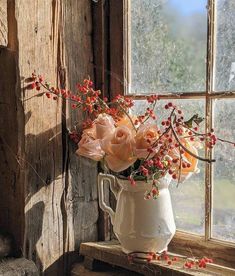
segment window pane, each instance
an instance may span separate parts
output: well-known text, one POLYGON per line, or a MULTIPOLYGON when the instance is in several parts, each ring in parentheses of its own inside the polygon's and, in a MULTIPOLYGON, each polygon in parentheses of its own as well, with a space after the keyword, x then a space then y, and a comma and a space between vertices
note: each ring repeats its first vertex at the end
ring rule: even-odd
MULTIPOLYGON (((205 191, 204 186, 204 179, 205 165, 203 162, 199 162, 198 166, 200 170, 200 173, 194 175, 183 183, 176 187, 177 183, 172 181, 170 189, 171 193, 172 203, 177 229, 203 235, 204 233, 204 215, 205 211, 204 195, 205 191)), ((193 115, 196 113, 203 117, 205 108, 204 101, 202 100, 173 100, 172 102, 174 103, 183 110, 185 115, 185 119, 189 119, 193 115)), ((157 114, 157 122, 158 126, 160 126, 162 119, 169 117, 169 112, 164 109, 165 104, 169 101, 160 100, 157 105, 155 111, 156 116, 157 114)), ((144 112, 147 105, 145 101, 137 101, 135 106, 134 113, 139 115, 144 112)), ((199 155, 204 156, 204 152, 202 149, 199 155)), ((204 128, 202 124, 201 130, 204 131, 204 128)))
MULTIPOLYGON (((232 144, 218 143, 215 149, 215 156, 216 162, 214 165, 213 182, 213 226, 212 231, 213 237, 221 239, 235 242, 235 150, 232 144)), ((235 100, 217 100, 214 107, 215 113, 215 128, 218 137, 225 139, 235 140, 235 118, 234 114, 235 106, 235 100)))
POLYGON ((215 46, 215 61, 214 84, 214 91, 228 91, 235 90, 235 15, 235 1, 221 0, 217 0, 215 7, 215 39, 216 37, 215 46))
POLYGON ((158 91, 162 92, 184 92, 205 91, 206 83, 206 64, 207 32, 207 12, 206 8, 207 0, 143 0, 131 0, 131 78, 130 93, 150 93, 158 91))

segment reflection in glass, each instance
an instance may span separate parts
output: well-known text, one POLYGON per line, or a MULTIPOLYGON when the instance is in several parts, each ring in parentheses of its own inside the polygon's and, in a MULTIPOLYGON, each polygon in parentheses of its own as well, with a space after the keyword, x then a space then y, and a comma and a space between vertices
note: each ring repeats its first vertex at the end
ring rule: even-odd
POLYGON ((215 6, 215 38, 216 38, 214 51, 215 57, 214 85, 214 91, 231 91, 235 90, 235 15, 235 1, 221 0, 217 0, 215 6))
POLYGON ((130 93, 150 93, 158 91, 163 92, 178 92, 205 91, 206 69, 207 27, 207 9, 206 11, 207 0, 143 0, 131 0, 131 82, 130 93))

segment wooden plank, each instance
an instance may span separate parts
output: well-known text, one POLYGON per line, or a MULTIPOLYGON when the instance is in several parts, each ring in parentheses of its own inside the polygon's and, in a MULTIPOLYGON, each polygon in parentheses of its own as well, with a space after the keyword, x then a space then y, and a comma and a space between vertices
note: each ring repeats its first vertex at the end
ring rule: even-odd
POLYGON ((107 69, 107 31, 106 27, 107 23, 107 19, 106 15, 107 11, 107 6, 106 1, 100 0, 102 1, 94 2, 92 4, 92 17, 93 33, 92 42, 94 46, 94 77, 96 89, 101 90, 103 97, 105 92, 108 84, 107 79, 109 76, 106 71, 107 69))
MULTIPOLYGON (((85 243, 81 244, 80 253, 81 255, 86 256, 114 265, 122 267, 131 271, 142 273, 144 275, 156 275, 156 273, 162 273, 162 275, 199 275, 203 276, 216 275, 233 275, 235 272, 235 270, 219 266, 212 264, 207 264, 207 269, 186 269, 182 267, 185 261, 185 257, 183 256, 178 260, 180 261, 175 262, 169 266, 166 261, 152 261, 149 265, 145 262, 139 263, 129 263, 128 259, 126 254, 122 253, 121 248, 117 241, 109 241, 111 242, 85 243)), ((172 256, 174 256, 177 254, 168 253, 172 256)))
MULTIPOLYGON (((64 157, 65 179, 65 187, 63 195, 65 219, 64 220, 64 245, 68 254, 65 256, 67 271, 72 263, 76 260, 79 247, 81 242, 86 241, 95 241, 98 237, 97 225, 98 215, 97 188, 97 162, 75 155, 77 147, 72 142, 66 141, 68 147, 64 157)), ((92 1, 82 0, 77 1, 72 0, 62 1, 63 32, 61 34, 61 40, 63 43, 61 51, 62 55, 62 65, 66 73, 66 87, 76 92, 76 84, 84 79, 90 77, 93 81, 94 77, 93 57, 92 34, 92 28, 91 7, 92 1)), ((69 103, 65 108, 66 118, 65 127, 70 129, 75 125, 80 129, 85 116, 84 112, 78 112, 71 110, 69 103)))
MULTIPOLYGON (((92 4, 92 13, 93 35, 93 39, 94 65, 94 76, 96 89, 100 89, 102 93, 102 97, 110 98, 109 91, 109 87, 110 75, 108 58, 109 49, 109 30, 108 21, 109 5, 108 1, 100 0, 102 1, 94 2, 92 4)), ((111 228, 111 224, 109 216, 106 212, 103 212, 99 207, 98 232, 98 240, 105 241, 110 239, 111 228)), ((105 185, 105 201, 109 203, 109 189, 108 185, 105 185)))
POLYGON ((95 271, 91 271, 85 268, 83 264, 84 263, 78 263, 74 265, 73 268, 71 272, 71 276, 127 276, 125 275, 132 276, 140 276, 140 274, 116 267, 111 266, 103 263, 99 265, 99 266, 95 271))
POLYGON ((12 6, 11 13, 14 18, 15 15, 16 29, 9 29, 11 41, 16 41, 17 45, 9 42, 9 46, 14 45, 15 50, 18 51, 19 73, 21 77, 21 95, 20 99, 23 108, 22 112, 24 119, 19 121, 22 125, 19 131, 23 133, 24 148, 19 153, 23 167, 22 176, 24 176, 25 193, 24 197, 25 201, 25 208, 24 255, 35 262, 43 275, 60 275, 63 270, 63 259, 60 257, 64 254, 63 231, 63 218, 61 208, 61 200, 63 192, 63 177, 62 158, 63 152, 61 134, 61 108, 62 106, 60 101, 49 101, 45 96, 39 97, 34 96, 36 92, 24 89, 28 84, 26 80, 34 70, 42 75, 52 83, 57 84, 58 28, 60 9, 59 2, 45 0, 41 1, 10 1, 15 4, 12 6))
POLYGON ((42 275, 66 275, 70 265, 77 256, 77 251, 82 241, 97 240, 97 226, 98 212, 96 178, 97 174, 97 164, 75 156, 76 146, 68 141, 66 135, 60 133, 70 127, 77 121, 82 122, 82 114, 72 114, 68 106, 59 100, 51 101, 44 97, 35 96, 36 91, 25 89, 28 84, 26 80, 35 69, 37 73, 42 73, 50 83, 56 86, 74 88, 77 81, 81 81, 89 75, 93 79, 93 52, 91 38, 92 31, 91 22, 91 2, 85 0, 77 1, 43 0, 29 1, 14 0, 8 2, 8 49, 0 48, 0 87, 1 91, 0 118, 0 170, 1 174, 0 197, 0 227, 5 227, 16 236, 18 246, 23 249, 25 256, 35 261, 42 275))
POLYGON ((110 0, 110 12, 109 16, 110 20, 110 72, 111 76, 110 81, 110 89, 111 97, 115 97, 116 95, 124 93, 124 55, 123 32, 123 20, 124 4, 124 0, 117 1, 115 0, 110 0))
POLYGON ((8 42, 7 35, 8 37, 8 33, 7 16, 7 0, 0 0, 0 46, 6 46, 8 42))
POLYGON ((169 245, 169 250, 182 254, 192 256, 192 254, 195 256, 199 256, 203 255, 213 259, 217 264, 235 268, 235 248, 233 244, 225 243, 214 240, 205 241, 205 238, 200 236, 191 234, 189 233, 177 232, 175 236, 169 245))

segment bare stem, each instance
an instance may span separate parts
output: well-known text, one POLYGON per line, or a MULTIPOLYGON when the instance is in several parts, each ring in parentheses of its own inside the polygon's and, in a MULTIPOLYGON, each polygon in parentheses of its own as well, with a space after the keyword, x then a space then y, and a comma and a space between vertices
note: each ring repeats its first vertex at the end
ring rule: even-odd
POLYGON ((135 131, 136 133, 137 131, 137 130, 134 123, 133 122, 128 112, 117 102, 109 103, 112 105, 113 104, 114 106, 114 104, 118 105, 122 112, 126 113, 125 114, 128 118, 131 123, 133 128, 135 131))
MULTIPOLYGON (((150 117, 150 114, 149 114, 142 123, 144 124, 150 117)), ((152 110, 154 110, 157 102, 157 100, 156 100, 153 105, 152 108, 152 110)))
POLYGON ((80 106, 76 100, 70 98, 66 98, 54 92, 48 87, 42 83, 40 83, 42 87, 46 89, 47 91, 56 96, 66 100, 69 101, 67 100, 75 102, 79 105, 77 106, 80 107, 80 106))
POLYGON ((177 187, 178 187, 181 177, 181 173, 182 159, 181 147, 179 146, 180 161, 179 164, 179 171, 178 180, 177 187))

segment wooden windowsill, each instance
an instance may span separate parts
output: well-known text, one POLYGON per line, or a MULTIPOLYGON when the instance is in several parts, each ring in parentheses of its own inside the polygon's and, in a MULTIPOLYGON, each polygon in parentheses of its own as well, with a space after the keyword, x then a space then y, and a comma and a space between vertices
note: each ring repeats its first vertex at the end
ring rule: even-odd
MULTIPOLYGON (((85 264, 88 259, 90 264, 91 264, 93 260, 101 261, 109 264, 127 269, 145 275, 171 275, 175 276, 186 275, 203 276, 214 275, 235 275, 235 270, 227 268, 213 264, 207 264, 207 267, 203 269, 187 269, 183 267, 184 260, 180 258, 180 260, 170 265, 168 265, 166 261, 153 261, 149 264, 145 263, 130 263, 127 258, 127 255, 121 251, 121 247, 117 241, 110 241, 106 242, 94 242, 82 243, 80 247, 80 255, 85 256, 85 264)), ((180 255, 174 254, 170 254, 173 255, 178 256, 180 255)))

